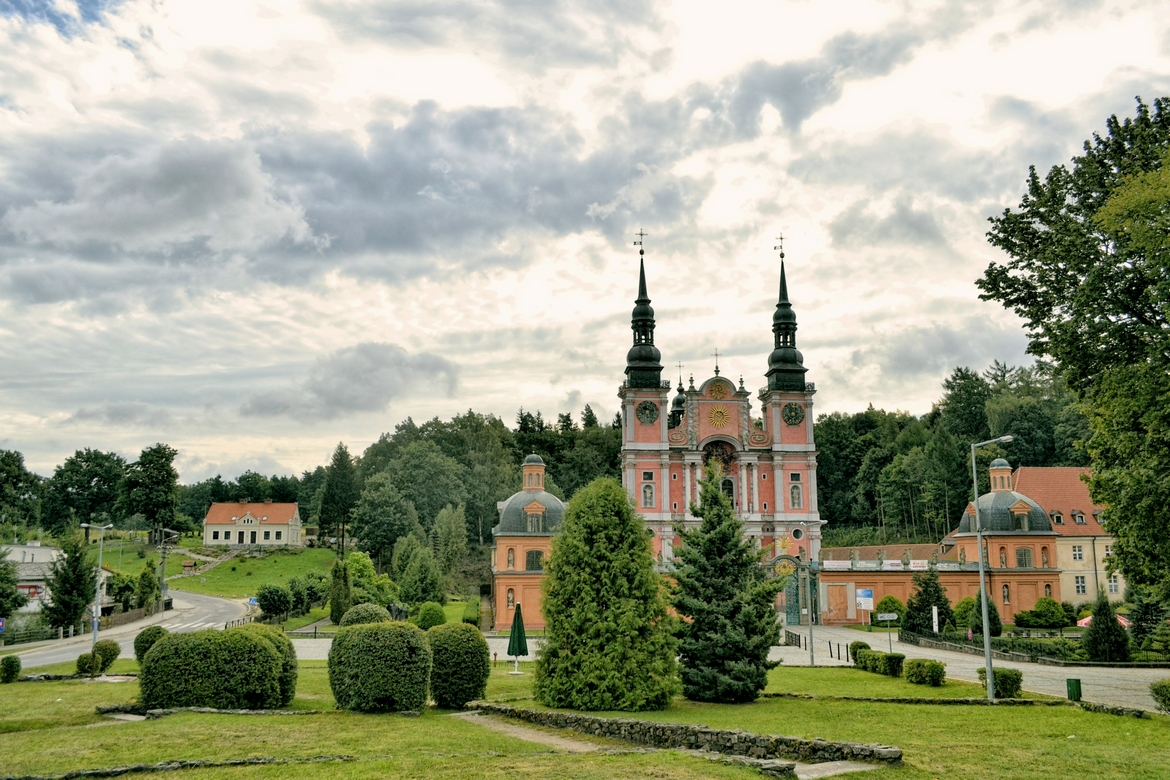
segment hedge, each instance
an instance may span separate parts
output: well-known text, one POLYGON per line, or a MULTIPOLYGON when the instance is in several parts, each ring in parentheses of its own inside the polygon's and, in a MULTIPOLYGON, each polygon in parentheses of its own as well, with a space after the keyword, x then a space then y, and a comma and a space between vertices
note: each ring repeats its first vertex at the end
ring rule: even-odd
POLYGON ((208 630, 191 633, 170 634, 159 640, 145 655, 139 678, 141 702, 146 709, 182 707, 208 707, 222 709, 272 709, 280 706, 281 696, 282 658, 271 640, 254 631, 231 630, 227 631, 208 630))
POLYGON ((905 661, 905 678, 910 683, 938 687, 944 684, 946 672, 946 665, 941 662, 925 659, 916 658, 905 661))
POLYGON ((13 682, 18 678, 22 668, 21 659, 15 655, 8 655, 0 659, 0 683, 9 683, 13 682))
POLYGON ((855 665, 866 671, 893 677, 901 677, 905 655, 889 653, 862 648, 858 648, 854 651, 855 665))
POLYGON ((489 649, 486 641, 477 628, 465 623, 449 623, 430 628, 427 632, 427 638, 432 652, 431 695, 439 707, 449 709, 461 709, 469 701, 481 699, 485 696, 487 682, 490 672, 489 649))
POLYGON ((417 618, 417 624, 422 630, 426 631, 433 627, 446 623, 446 616, 442 605, 436 602, 426 602, 421 605, 419 611, 417 618))
POLYGON ((461 618, 463 623, 478 627, 480 622, 480 604, 478 599, 474 598, 468 601, 461 618))
POLYGON ((333 640, 328 659, 329 681, 338 708, 366 712, 419 710, 426 702, 432 665, 432 654, 424 632, 419 627, 407 622, 395 621, 383 623, 355 625, 340 629, 333 640))
POLYGON ((119 643, 113 640, 105 639, 96 642, 93 651, 99 658, 99 672, 104 673, 111 667, 115 660, 120 656, 121 650, 119 643))
MULTIPOLYGON (((995 693, 996 698, 1020 698, 1022 685, 1022 671, 1015 669, 994 667, 995 693)), ((978 674, 980 683, 986 688, 986 671, 985 667, 979 667, 978 674)))
POLYGON ((388 622, 392 619, 388 609, 373 603, 363 603, 354 606, 345 612, 340 621, 339 627, 345 627, 353 625, 388 622))
POLYGON ((280 701, 279 706, 284 707, 291 703, 295 696, 298 674, 298 664, 295 649, 291 641, 279 627, 272 626, 259 623, 250 623, 229 630, 248 632, 266 639, 281 656, 281 670, 279 683, 280 689, 280 701))
POLYGON ((860 650, 869 650, 870 646, 866 642, 860 641, 854 641, 848 645, 849 657, 852 660, 857 668, 861 668, 861 664, 859 662, 857 652, 860 650))
POLYGON ((153 625, 144 629, 135 637, 134 644, 134 651, 136 659, 140 667, 146 654, 154 644, 169 633, 165 628, 157 625, 153 625))
POLYGON ((1170 678, 1155 682, 1150 685, 1151 694, 1157 703, 1160 710, 1166 714, 1170 714, 1170 678))

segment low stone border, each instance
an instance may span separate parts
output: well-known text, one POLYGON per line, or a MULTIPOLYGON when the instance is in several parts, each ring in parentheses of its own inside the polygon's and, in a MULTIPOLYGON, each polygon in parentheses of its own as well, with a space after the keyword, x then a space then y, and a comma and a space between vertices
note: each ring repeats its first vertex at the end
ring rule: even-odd
POLYGON ((76 778, 96 778, 115 777, 127 774, 163 772, 195 768, 211 768, 245 766, 295 764, 308 764, 355 761, 357 757, 345 755, 317 756, 298 758, 256 757, 241 759, 215 760, 182 760, 166 761, 153 764, 141 764, 92 769, 73 770, 62 774, 44 775, 1 776, 0 780, 72 780, 76 778))
POLYGON ((900 765, 902 757, 901 749, 889 746, 771 735, 763 736, 744 731, 712 729, 702 725, 667 723, 624 718, 607 718, 568 712, 527 709, 488 701, 468 702, 468 709, 508 717, 543 726, 564 729, 656 747, 703 751, 766 760, 785 759, 813 763, 847 760, 900 765))
POLYGON ((105 674, 92 677, 86 674, 73 674, 69 675, 51 674, 46 673, 44 674, 35 674, 23 675, 17 678, 17 682, 36 682, 57 681, 99 679, 106 676, 117 677, 138 678, 138 673, 122 673, 106 675, 105 674))
POLYGON ((100 705, 95 708, 97 714, 107 715, 112 714, 131 714, 143 716, 149 719, 157 719, 176 714, 187 712, 209 714, 242 715, 264 715, 269 716, 312 715, 321 714, 326 711, 318 710, 271 710, 223 709, 199 707, 188 707, 148 709, 143 705, 135 703, 126 703, 111 705, 100 705))
POLYGON ((864 697, 798 694, 780 692, 760 693, 761 698, 788 698, 806 700, 844 701, 874 703, 945 705, 989 706, 1068 706, 1070 702, 1059 699, 997 699, 990 701, 985 698, 936 698, 914 697, 864 697))
POLYGON ((1081 709, 1089 712, 1113 715, 1118 716, 1132 717, 1140 719, 1149 719, 1151 716, 1149 712, 1140 709, 1114 706, 1105 705, 1089 702, 1078 702, 1081 709))

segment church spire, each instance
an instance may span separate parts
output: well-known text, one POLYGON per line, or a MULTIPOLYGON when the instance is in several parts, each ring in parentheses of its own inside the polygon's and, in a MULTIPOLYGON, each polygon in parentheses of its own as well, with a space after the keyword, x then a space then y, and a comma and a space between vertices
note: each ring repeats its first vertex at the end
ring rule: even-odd
POLYGON ((782 258, 778 303, 773 318, 774 348, 769 358, 768 389, 804 391, 804 375, 808 369, 803 367, 803 356, 796 346, 796 337, 797 325, 796 316, 788 297, 785 266, 782 258))
POLYGON ((662 367, 660 363, 661 353, 654 345, 654 314, 647 291, 642 240, 645 234, 640 231, 635 245, 639 246, 640 264, 638 297, 632 313, 631 324, 633 335, 633 345, 627 354, 626 385, 632 387, 660 387, 662 367))

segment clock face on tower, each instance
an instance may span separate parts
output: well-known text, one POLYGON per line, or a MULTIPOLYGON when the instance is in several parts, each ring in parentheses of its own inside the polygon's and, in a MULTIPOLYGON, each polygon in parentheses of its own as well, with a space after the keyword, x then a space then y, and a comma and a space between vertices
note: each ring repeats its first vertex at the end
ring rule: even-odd
POLYGON ((649 425, 654 423, 659 418, 659 407, 651 401, 647 400, 640 403, 636 408, 636 417, 641 423, 649 425))
POLYGON ((782 418, 787 425, 794 426, 798 425, 803 421, 805 414, 803 407, 795 403, 787 403, 782 410, 782 418))

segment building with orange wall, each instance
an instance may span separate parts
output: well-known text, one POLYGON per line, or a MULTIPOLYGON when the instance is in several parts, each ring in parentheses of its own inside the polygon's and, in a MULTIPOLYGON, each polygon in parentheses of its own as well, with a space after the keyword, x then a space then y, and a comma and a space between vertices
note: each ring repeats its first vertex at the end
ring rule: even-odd
POLYGON ((498 505, 500 520, 493 530, 493 543, 491 555, 491 566, 493 577, 494 630, 507 630, 513 621, 516 605, 521 604, 525 628, 530 629, 544 629, 544 617, 541 610, 541 581, 543 577, 544 559, 551 553, 551 542, 563 519, 565 506, 558 498, 545 490, 545 464, 537 454, 527 456, 522 466, 523 489, 498 505))

